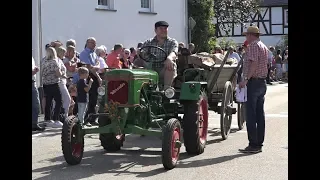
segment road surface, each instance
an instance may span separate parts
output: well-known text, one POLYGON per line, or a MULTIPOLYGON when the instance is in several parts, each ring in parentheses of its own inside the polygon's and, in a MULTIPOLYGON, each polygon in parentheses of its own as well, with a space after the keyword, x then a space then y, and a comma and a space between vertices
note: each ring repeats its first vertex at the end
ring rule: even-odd
POLYGON ((97 135, 86 135, 85 142, 85 152, 81 165, 71 166, 67 165, 64 161, 61 149, 61 129, 48 129, 42 133, 34 133, 32 136, 32 179, 37 180, 109 180, 132 180, 137 179, 160 180, 179 178, 185 180, 214 180, 284 180, 288 179, 288 84, 276 84, 268 87, 265 104, 266 120, 266 134, 265 143, 262 153, 248 155, 239 153, 238 149, 247 146, 247 136, 245 128, 241 131, 237 131, 237 119, 235 115, 233 118, 232 132, 227 140, 222 141, 219 129, 219 115, 210 112, 208 141, 204 153, 200 155, 191 157, 186 154, 184 146, 181 149, 180 161, 176 168, 170 171, 164 171, 161 161, 161 141, 157 138, 128 135, 121 151, 114 153, 106 153, 101 146, 97 135))

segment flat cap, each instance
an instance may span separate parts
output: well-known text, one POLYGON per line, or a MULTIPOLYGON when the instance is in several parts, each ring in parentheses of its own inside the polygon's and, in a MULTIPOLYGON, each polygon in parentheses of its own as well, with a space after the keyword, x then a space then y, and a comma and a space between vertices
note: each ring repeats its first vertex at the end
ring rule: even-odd
POLYGON ((170 25, 165 21, 159 21, 155 23, 155 28, 162 26, 164 26, 168 27, 170 25))

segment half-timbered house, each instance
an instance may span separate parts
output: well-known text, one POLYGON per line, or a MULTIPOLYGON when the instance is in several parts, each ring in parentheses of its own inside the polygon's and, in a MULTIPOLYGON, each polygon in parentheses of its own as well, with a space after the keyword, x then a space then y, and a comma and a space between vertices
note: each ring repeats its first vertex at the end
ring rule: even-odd
POLYGON ((249 21, 242 24, 228 23, 223 24, 215 21, 216 27, 216 35, 218 40, 222 37, 226 37, 227 39, 231 39, 238 44, 245 42, 245 37, 241 34, 246 31, 247 27, 252 23, 258 26, 262 34, 260 38, 265 44, 269 46, 273 46, 279 43, 284 35, 288 34, 288 0, 263 0, 258 12, 254 13, 250 16, 249 21), (221 26, 229 26, 231 30, 227 33, 222 30, 221 26))

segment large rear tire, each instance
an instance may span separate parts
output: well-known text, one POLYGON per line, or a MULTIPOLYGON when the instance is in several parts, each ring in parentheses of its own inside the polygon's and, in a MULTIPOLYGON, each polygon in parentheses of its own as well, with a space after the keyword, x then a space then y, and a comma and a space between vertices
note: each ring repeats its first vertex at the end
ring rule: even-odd
POLYGON ((81 124, 78 123, 78 121, 77 117, 73 116, 69 116, 64 122, 62 129, 61 139, 62 149, 63 154, 66 162, 71 165, 75 165, 80 163, 82 159, 83 155, 84 147, 84 137, 81 132, 78 132, 82 130, 81 124))
POLYGON ((172 118, 167 123, 163 128, 162 130, 163 134, 162 141, 162 162, 165 169, 170 170, 176 167, 179 157, 181 145, 181 125, 178 119, 172 118))
POLYGON ((183 128, 184 146, 185 145, 187 153, 189 154, 193 154, 197 155, 203 153, 206 143, 207 139, 208 127, 208 107, 207 98, 205 94, 206 93, 202 93, 198 101, 190 101, 185 103, 184 105, 183 128))
MULTIPOLYGON (((100 133, 99 137, 101 144, 102 147, 107 151, 113 151, 111 152, 119 151, 123 145, 124 137, 124 135, 118 135, 118 136, 114 133, 100 133)), ((101 116, 98 118, 99 126, 99 127, 103 127, 103 126, 111 124, 111 120, 109 117, 105 116, 101 116)))

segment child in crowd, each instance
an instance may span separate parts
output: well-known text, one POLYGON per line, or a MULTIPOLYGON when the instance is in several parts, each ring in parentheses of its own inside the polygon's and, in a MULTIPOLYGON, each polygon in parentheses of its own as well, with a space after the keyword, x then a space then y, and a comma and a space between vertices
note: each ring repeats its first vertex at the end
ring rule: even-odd
POLYGON ((69 110, 70 114, 68 115, 77 115, 78 111, 77 98, 77 88, 76 90, 77 83, 80 78, 78 72, 78 68, 81 67, 85 67, 86 65, 80 62, 78 62, 77 65, 77 67, 75 71, 72 76, 71 78, 70 76, 71 82, 71 83, 68 89, 71 97, 72 97, 73 103, 72 109, 71 107, 69 110))
POLYGON ((93 82, 94 81, 90 78, 89 82, 87 85, 86 80, 89 75, 89 70, 85 67, 81 67, 78 69, 78 73, 80 78, 77 83, 77 95, 78 113, 78 117, 81 123, 84 123, 85 112, 86 112, 88 101, 88 93, 90 89, 93 82))

